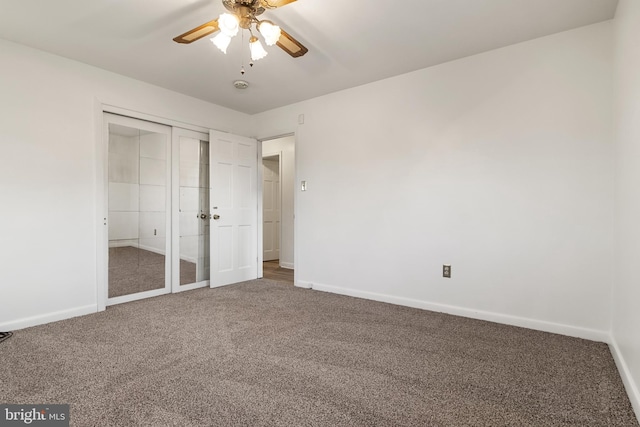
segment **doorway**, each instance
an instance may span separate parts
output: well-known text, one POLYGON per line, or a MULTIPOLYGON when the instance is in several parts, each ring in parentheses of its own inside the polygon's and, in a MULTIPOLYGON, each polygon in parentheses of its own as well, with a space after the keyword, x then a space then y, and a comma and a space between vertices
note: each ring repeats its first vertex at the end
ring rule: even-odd
POLYGON ((295 136, 291 135, 262 141, 262 172, 263 195, 262 199, 263 233, 262 245, 263 257, 263 278, 288 282, 293 284, 293 277, 295 265, 294 252, 294 201, 295 179, 295 136))

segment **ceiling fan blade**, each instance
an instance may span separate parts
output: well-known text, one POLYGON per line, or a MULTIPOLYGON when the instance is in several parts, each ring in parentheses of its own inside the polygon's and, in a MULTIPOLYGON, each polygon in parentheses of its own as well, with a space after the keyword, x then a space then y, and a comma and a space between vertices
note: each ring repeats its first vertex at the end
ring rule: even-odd
POLYGON ((178 36, 173 39, 176 43, 188 44, 200 39, 219 30, 218 21, 219 20, 215 19, 186 32, 178 36))
POLYGON ((276 44, 282 49, 286 52, 293 57, 300 57, 304 55, 308 52, 308 49, 293 37, 283 30, 281 30, 281 35, 279 39, 276 44))
POLYGON ((260 0, 261 5, 266 9, 272 9, 284 6, 288 4, 297 1, 295 0, 260 0))

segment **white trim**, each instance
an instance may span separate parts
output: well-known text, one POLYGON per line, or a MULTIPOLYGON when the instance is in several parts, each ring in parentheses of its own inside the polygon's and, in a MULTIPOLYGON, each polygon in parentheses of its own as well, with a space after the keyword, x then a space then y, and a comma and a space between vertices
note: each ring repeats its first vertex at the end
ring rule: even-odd
POLYGON ((280 267, 286 269, 294 269, 294 264, 292 263, 288 263, 282 262, 284 263, 280 263, 280 267))
MULTIPOLYGON (((278 162, 278 182, 279 202, 278 213, 279 211, 278 223, 278 227, 279 231, 278 236, 278 259, 281 259, 282 252, 283 246, 283 225, 282 217, 283 209, 283 184, 284 172, 283 168, 284 158, 283 151, 281 150, 277 152, 278 162)), ((264 160, 264 154, 263 157, 264 160)))
POLYGON ((93 304, 91 305, 83 306, 65 310, 43 314, 25 318, 14 320, 0 324, 0 330, 5 331, 13 331, 26 328, 63 320, 84 315, 91 314, 98 312, 98 306, 93 304))
POLYGON ((138 244, 136 247, 143 250, 154 253, 164 256, 166 256, 165 252, 159 249, 144 245, 138 244))
POLYGON ((274 132, 276 133, 271 133, 267 136, 261 137, 255 137, 258 141, 263 142, 272 140, 279 139, 291 136, 295 136, 296 130, 281 130, 279 131, 274 132))
MULTIPOLYGON (((175 127, 202 133, 208 133, 210 128, 207 128, 162 117, 144 113, 134 110, 119 107, 105 103, 101 104, 102 111, 113 114, 142 120, 153 123, 175 127)), ((218 130, 221 132, 228 132, 223 130, 218 130)))
POLYGON ((605 331, 579 327, 558 323, 539 320, 486 311, 478 310, 402 297, 388 295, 314 283, 310 287, 315 290, 344 295, 393 304, 432 311, 445 313, 464 317, 504 324, 563 335, 595 341, 608 343, 610 338, 609 333, 605 331))
POLYGON ((263 160, 262 141, 256 140, 257 154, 257 169, 256 173, 257 179, 257 252, 257 278, 264 278, 264 273, 263 264, 264 260, 263 221, 263 203, 264 205, 263 196, 264 193, 263 188, 263 160))
POLYGON ((630 370, 614 336, 610 336, 609 346, 623 383, 628 396, 637 419, 640 419, 640 390, 634 380, 630 370))
POLYGON ((105 136, 104 113, 104 106, 98 99, 94 99, 95 141, 96 154, 94 159, 96 168, 96 209, 95 213, 96 217, 96 288, 97 296, 96 301, 97 311, 103 311, 106 309, 107 291, 108 286, 106 282, 108 267, 108 229, 107 225, 108 193, 108 171, 106 166, 108 163, 108 142, 104 140, 105 136))
POLYGON ((129 240, 117 240, 109 241, 108 243, 108 247, 111 248, 115 248, 131 246, 132 247, 138 248, 139 246, 137 239, 133 239, 129 240))
POLYGON ((298 229, 299 225, 298 218, 298 189, 297 185, 299 177, 299 149, 300 127, 298 127, 294 133, 294 177, 293 200, 293 236, 294 252, 293 256, 294 274, 294 284, 296 284, 299 276, 299 267, 301 264, 299 254, 298 229), (298 268, 295 267, 297 264, 298 268))
POLYGON ((199 288, 210 287, 210 280, 204 280, 204 281, 192 283, 190 284, 180 285, 178 282, 178 286, 174 289, 173 288, 172 293, 176 293, 197 289, 199 288))
MULTIPOLYGON (((262 155, 262 160, 273 160, 269 158, 277 157, 279 158, 278 160, 279 162, 282 156, 282 151, 276 151, 274 152, 263 152, 262 155)), ((263 142, 265 141, 260 141, 263 142)))
MULTIPOLYGON (((294 286, 304 289, 313 289, 313 285, 311 282, 299 281, 295 281, 295 278, 294 281, 294 286)), ((294 273, 295 275, 295 271, 294 269, 294 273)))
POLYGON ((198 260, 195 258, 193 258, 185 256, 179 256, 179 260, 188 262, 196 264, 198 260))
POLYGON ((162 288, 140 292, 137 293, 108 298, 107 302, 107 306, 109 306, 148 298, 167 294, 171 294, 171 290, 164 287, 162 288))

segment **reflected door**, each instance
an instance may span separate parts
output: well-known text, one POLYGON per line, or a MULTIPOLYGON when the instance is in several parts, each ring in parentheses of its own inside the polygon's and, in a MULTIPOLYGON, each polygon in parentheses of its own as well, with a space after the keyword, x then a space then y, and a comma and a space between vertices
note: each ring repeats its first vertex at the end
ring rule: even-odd
POLYGON ((176 178, 178 185, 178 212, 177 233, 174 235, 176 259, 174 263, 174 292, 209 286, 210 272, 210 224, 209 199, 210 195, 209 156, 209 143, 207 134, 174 128, 174 160, 178 159, 178 170, 176 178))
POLYGON ((263 261, 270 261, 279 259, 281 211, 280 190, 279 155, 267 158, 263 158, 262 164, 263 172, 263 261))
POLYGON ((170 292, 170 257, 171 252, 169 226, 169 171, 170 127, 109 114, 105 114, 105 125, 108 143, 108 275, 107 304, 115 304, 170 292))

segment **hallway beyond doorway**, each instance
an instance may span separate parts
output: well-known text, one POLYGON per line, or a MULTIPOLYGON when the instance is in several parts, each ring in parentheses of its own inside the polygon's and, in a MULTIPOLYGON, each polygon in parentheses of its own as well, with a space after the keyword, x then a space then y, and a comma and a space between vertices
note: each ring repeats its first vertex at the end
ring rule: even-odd
POLYGON ((294 270, 280 267, 279 260, 272 260, 263 262, 263 278, 273 280, 290 284, 294 285, 294 270))

